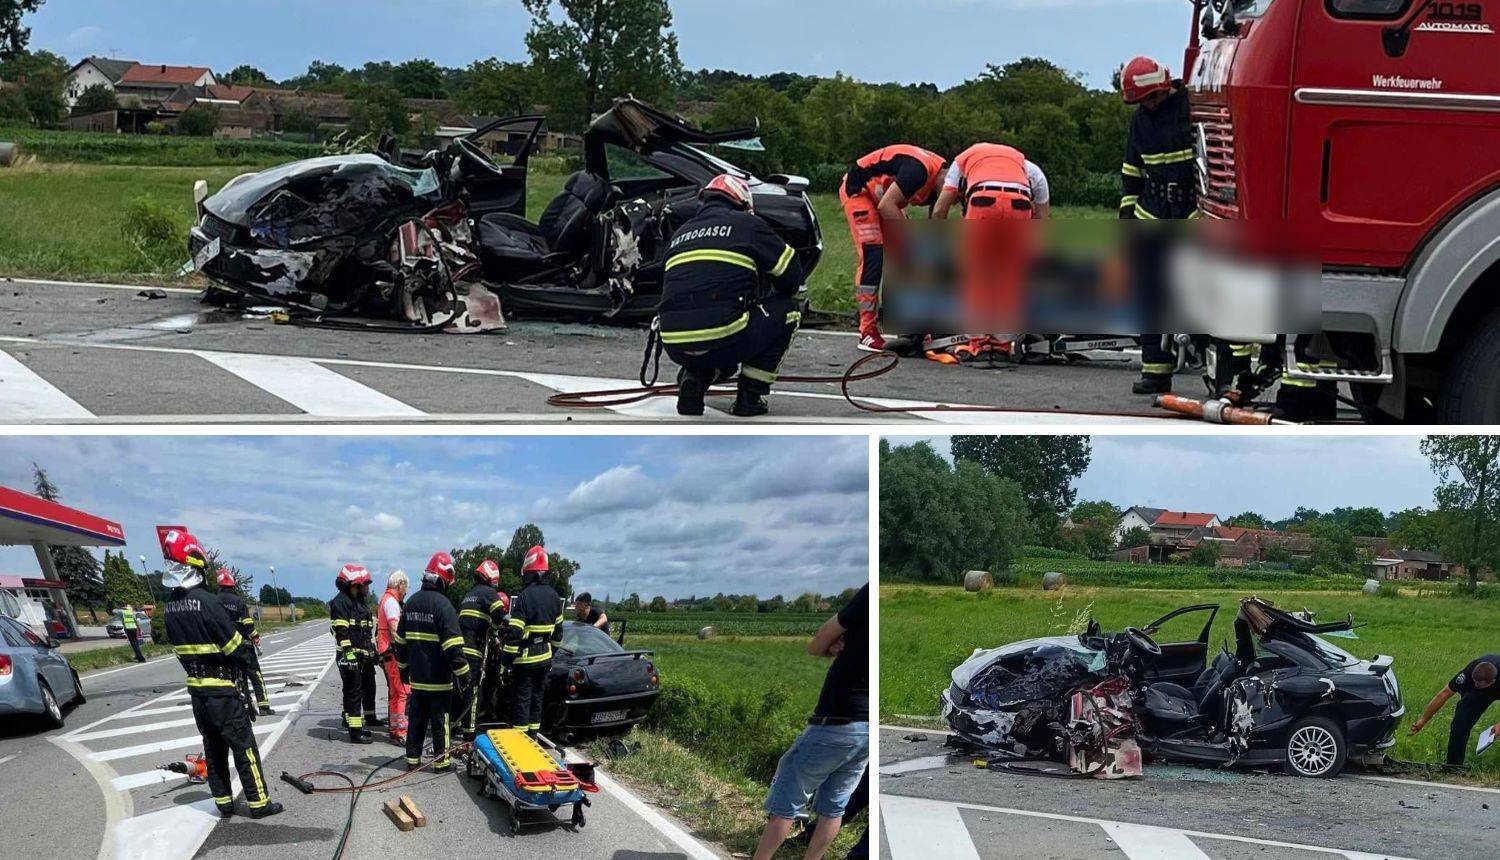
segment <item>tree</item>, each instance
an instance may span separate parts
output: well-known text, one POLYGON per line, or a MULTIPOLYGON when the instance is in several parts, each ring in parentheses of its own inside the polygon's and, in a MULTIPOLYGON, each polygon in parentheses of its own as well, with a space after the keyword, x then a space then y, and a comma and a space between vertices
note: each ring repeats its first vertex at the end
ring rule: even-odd
POLYGON ((265 584, 260 588, 259 599, 260 604, 286 607, 292 603, 292 596, 288 590, 283 588, 275 588, 269 584, 265 584))
POLYGON ((392 72, 392 84, 405 98, 430 99, 443 99, 448 97, 443 69, 429 59, 413 59, 395 66, 392 72))
POLYGON ((82 116, 116 110, 117 106, 117 97, 113 90, 102 84, 94 84, 84 89, 75 102, 72 109, 72 113, 77 116, 82 116))
POLYGON ((954 436, 950 445, 955 461, 971 461, 991 473, 1014 481, 1025 498, 1034 528, 1041 534, 1053 530, 1062 513, 1071 508, 1076 497, 1072 482, 1086 471, 1091 459, 1090 436, 1048 435, 1044 436, 954 436))
POLYGON ((410 124, 409 112, 398 91, 389 85, 361 85, 351 94, 352 104, 350 110, 349 128, 356 135, 372 134, 377 135, 388 133, 400 136, 406 133, 410 124))
POLYGON ((211 137, 219 125, 219 109, 212 105, 194 105, 181 113, 177 120, 176 129, 179 134, 196 137, 211 137))
POLYGON ((468 69, 468 86, 457 95, 459 106, 473 113, 506 116, 529 113, 538 85, 538 80, 531 67, 523 63, 503 61, 493 57, 486 60, 474 62, 468 69))
POLYGON ((105 601, 110 609, 116 608, 126 605, 140 606, 154 602, 151 592, 140 576, 131 569, 123 554, 107 554, 103 575, 103 584, 105 595, 105 601))
POLYGON ((203 576, 209 590, 214 591, 220 590, 217 581, 219 568, 227 569, 235 581, 234 591, 242 598, 248 600, 252 599, 254 577, 244 572, 236 566, 226 561, 221 553, 215 548, 205 547, 205 565, 203 576))
POLYGON ((1391 514, 1388 537, 1393 546, 1402 549, 1441 552, 1443 536, 1443 525, 1441 513, 1420 507, 1414 507, 1391 514))
POLYGON ((1385 536, 1387 529, 1386 515, 1377 507, 1339 507, 1328 513, 1325 518, 1338 524, 1356 536, 1385 536))
MULTIPOLYGON (((71 600, 85 606, 92 607, 106 601, 107 593, 99 561, 83 547, 63 546, 48 546, 48 552, 59 577, 66 585, 71 600)), ((33 486, 35 495, 48 501, 59 502, 62 494, 43 468, 33 462, 33 486)))
POLYGON ((21 17, 25 14, 35 12, 46 0, 0 0, 0 61, 5 61, 25 51, 30 37, 30 29, 21 26, 21 17))
POLYGON ((1004 571, 1033 533, 1028 521, 1025 499, 1015 481, 987 472, 973 461, 959 460, 951 467, 925 442, 897 448, 882 440, 880 451, 880 548, 882 577, 956 583, 965 569, 980 568, 1004 571))
POLYGON ((1254 512, 1242 512, 1226 520, 1224 524, 1233 527, 1252 529, 1269 529, 1268 520, 1261 514, 1254 512))
POLYGON ((625 612, 636 612, 640 611, 642 602, 638 593, 632 592, 619 604, 619 609, 625 612))
POLYGON ((1221 547, 1214 541, 1202 541, 1191 549, 1188 555, 1188 560, 1190 564, 1203 567, 1216 567, 1221 556, 1221 547))
POLYGON ((1119 549, 1127 549, 1149 545, 1150 539, 1150 530, 1144 527, 1137 526, 1126 530, 1120 537, 1115 546, 1119 549))
POLYGON ((273 86, 274 82, 266 73, 254 66, 247 64, 243 64, 236 67, 226 74, 224 78, 226 83, 243 86, 262 87, 273 86))
POLYGON ((1486 435, 1427 436, 1421 443, 1421 448, 1439 482, 1434 494, 1437 508, 1445 523, 1442 545, 1448 560, 1463 565, 1467 570, 1470 588, 1476 588, 1481 569, 1494 570, 1500 566, 1500 436, 1486 435))
POLYGON ((1359 565, 1359 550, 1351 531, 1331 521, 1318 520, 1306 528, 1312 539, 1312 548, 1309 560, 1315 570, 1320 568, 1337 573, 1345 574, 1355 572, 1359 565))
POLYGON ((661 595, 656 595, 651 600, 649 606, 649 611, 655 613, 667 612, 668 608, 665 598, 661 595))
POLYGON ((532 62, 543 84, 542 94, 558 129, 581 131, 608 100, 628 93, 649 102, 667 102, 683 72, 668 0, 525 0, 523 5, 534 18, 525 40, 532 62), (563 17, 554 20, 553 7, 558 7, 563 17))
MULTIPOLYGON (((64 58, 47 51, 21 51, 0 60, 0 81, 25 81, 14 88, 5 91, 3 110, 9 118, 20 120, 39 127, 56 126, 67 114, 67 104, 63 95, 70 66, 64 58)), ((0 0, 0 10, 3 10, 6 0, 0 0)))
POLYGON ((1106 500, 1078 502, 1070 511, 1070 516, 1075 523, 1087 521, 1095 521, 1106 522, 1112 526, 1118 523, 1122 515, 1121 509, 1106 500))

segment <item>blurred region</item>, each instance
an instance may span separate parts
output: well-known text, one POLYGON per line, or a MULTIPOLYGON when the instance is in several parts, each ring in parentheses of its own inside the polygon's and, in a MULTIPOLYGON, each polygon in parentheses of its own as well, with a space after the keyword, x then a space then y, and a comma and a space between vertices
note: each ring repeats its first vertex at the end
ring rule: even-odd
POLYGON ((1213 221, 895 220, 884 224, 886 263, 883 305, 889 331, 907 333, 1083 333, 1114 335, 1165 332, 1201 334, 1228 341, 1270 343, 1280 336, 1318 333, 1321 329, 1321 302, 1315 250, 1302 244, 1286 222, 1213 221))

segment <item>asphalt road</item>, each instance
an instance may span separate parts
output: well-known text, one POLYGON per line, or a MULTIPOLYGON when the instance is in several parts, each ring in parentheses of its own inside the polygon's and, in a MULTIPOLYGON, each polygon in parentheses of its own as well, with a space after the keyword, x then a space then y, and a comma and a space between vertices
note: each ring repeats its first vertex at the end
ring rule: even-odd
POLYGON ((1281 774, 1150 765, 1141 779, 1112 781, 1061 779, 976 769, 970 757, 946 757, 941 733, 920 731, 929 739, 915 743, 902 739, 913 731, 894 727, 881 729, 880 768, 882 855, 888 860, 939 857, 967 860, 1023 857, 1032 860, 1317 860, 1322 857, 1373 860, 1494 858, 1500 829, 1500 789, 1474 789, 1348 773, 1335 780, 1302 779, 1281 774))
MULTIPOLYGON (((389 334, 282 326, 201 305, 194 290, 173 290, 155 301, 138 299, 135 288, 0 279, 0 417, 9 422, 201 422, 440 421, 519 422, 680 420, 667 397, 613 409, 572 410, 548 406, 545 399, 556 392, 636 387, 645 335, 643 328, 513 320, 507 332, 476 336, 389 334)), ((751 422, 895 422, 918 426, 935 422, 999 424, 1162 423, 1147 398, 1129 394, 1139 363, 1092 362, 983 369, 908 359, 887 376, 852 386, 865 403, 889 407, 971 403, 1017 411, 971 413, 931 410, 902 415, 873 413, 853 408, 834 384, 780 384, 772 394, 772 415, 751 422)), ((852 332, 806 330, 798 335, 782 374, 838 377, 860 354, 852 332)), ((745 423, 727 414, 728 401, 716 398, 704 420, 745 423)), ((1199 380, 1183 376, 1178 391, 1199 394, 1199 380)), ((674 372, 664 357, 664 380, 674 372)))
MULTIPOLYGON (((0 728, 0 832, 5 838, 4 856, 181 859, 191 858, 331 858, 348 809, 348 795, 302 795, 274 777, 284 771, 334 770, 359 776, 403 751, 384 741, 362 747, 348 744, 338 730, 339 684, 326 620, 267 635, 262 643, 262 663, 276 717, 260 717, 254 725, 273 796, 287 807, 284 813, 268 820, 219 819, 206 788, 155 767, 201 749, 175 657, 85 675, 87 703, 70 710, 64 729, 47 733, 27 724, 0 728)), ((498 802, 473 795, 476 784, 459 775, 434 776, 423 774, 361 798, 346 857, 366 857, 398 849, 410 856, 462 856, 486 852, 492 841, 510 840, 507 814, 498 802), (411 795, 430 820, 427 827, 402 834, 379 812, 381 802, 399 794, 411 795)), ((583 830, 526 830, 519 838, 529 850, 580 857, 709 859, 723 856, 604 775, 583 830)), ((383 711, 385 698, 382 680, 378 700, 383 711)))

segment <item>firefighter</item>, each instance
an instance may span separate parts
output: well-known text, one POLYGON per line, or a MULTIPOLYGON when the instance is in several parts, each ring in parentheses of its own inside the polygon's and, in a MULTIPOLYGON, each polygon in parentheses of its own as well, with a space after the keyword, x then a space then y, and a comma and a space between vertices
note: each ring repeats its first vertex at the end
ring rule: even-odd
POLYGON ((500 568, 493 560, 485 559, 474 570, 480 579, 461 600, 459 608, 459 623, 464 639, 463 650, 470 670, 468 692, 462 706, 464 740, 472 740, 476 732, 478 707, 482 692, 480 688, 480 669, 487 661, 489 645, 495 631, 506 629, 510 605, 508 597, 497 590, 500 583, 500 568))
POLYGON ((369 727, 386 725, 376 717, 375 702, 374 652, 372 640, 373 626, 370 610, 366 604, 371 576, 366 568, 353 564, 345 564, 337 575, 336 584, 339 594, 329 602, 329 612, 332 623, 331 631, 338 645, 338 664, 343 691, 342 723, 348 730, 350 742, 358 744, 373 744, 369 727))
POLYGON ((946 161, 941 156, 913 145, 894 144, 875 151, 859 159, 844 176, 840 186, 840 198, 856 251, 855 297, 859 315, 859 349, 872 352, 882 352, 888 347, 879 329, 879 298, 883 274, 885 241, 883 221, 903 219, 908 205, 927 206, 933 202, 945 173, 946 161))
POLYGON ((564 606, 561 598, 548 582, 549 566, 547 551, 541 546, 535 546, 528 550, 522 565, 522 589, 513 605, 503 652, 511 666, 513 702, 511 726, 534 733, 540 732, 546 682, 551 666, 554 645, 561 641, 564 606))
POLYGON ((455 580, 453 560, 447 552, 433 554, 424 571, 421 589, 405 603, 399 626, 393 639, 398 668, 410 689, 406 746, 406 763, 409 771, 420 767, 423 742, 430 728, 434 755, 434 772, 448 772, 453 768, 448 752, 451 742, 450 723, 454 693, 462 700, 470 678, 470 667, 463 650, 464 642, 457 613, 445 593, 455 580))
POLYGON ((725 174, 714 178, 702 189, 700 209, 672 236, 667 259, 658 317, 661 341, 670 358, 680 366, 677 410, 680 415, 703 415, 705 394, 711 385, 739 371, 737 397, 731 413, 744 418, 766 413, 765 400, 802 317, 796 298, 803 285, 803 274, 794 250, 754 213, 752 193, 745 180, 725 174))
POLYGON ((406 738, 406 705, 410 689, 401 679, 394 652, 394 636, 400 621, 404 600, 409 587, 408 575, 402 570, 396 570, 389 575, 386 589, 377 604, 376 617, 376 656, 386 677, 388 693, 388 718, 391 742, 404 745, 406 738))
MULTIPOLYGON (((1120 72, 1123 101, 1137 107, 1129 123, 1126 153, 1121 169, 1123 193, 1118 211, 1120 219, 1185 219, 1195 216, 1197 201, 1197 182, 1195 156, 1190 120, 1188 96, 1180 80, 1172 79, 1169 68, 1148 57, 1136 56, 1120 72)), ((1158 334, 1142 334, 1142 374, 1131 390, 1136 394, 1158 394, 1171 392, 1176 362, 1158 334)))
POLYGON ((252 730, 248 703, 241 698, 238 678, 255 668, 249 657, 250 647, 219 600, 205 588, 202 574, 207 558, 198 542, 183 529, 159 527, 159 536, 167 565, 162 584, 169 589, 164 622, 168 638, 187 674, 187 687, 195 721, 202 738, 208 785, 219 812, 226 817, 235 814, 229 759, 233 753, 251 818, 262 818, 282 812, 282 805, 270 800, 259 752, 252 730))
POLYGON ((256 652, 260 639, 255 622, 246 603, 235 590, 236 582, 229 568, 219 567, 217 577, 219 601, 241 634, 243 639, 250 644, 246 651, 246 658, 251 668, 248 673, 248 679, 253 689, 260 715, 273 715, 265 690, 263 677, 256 652))

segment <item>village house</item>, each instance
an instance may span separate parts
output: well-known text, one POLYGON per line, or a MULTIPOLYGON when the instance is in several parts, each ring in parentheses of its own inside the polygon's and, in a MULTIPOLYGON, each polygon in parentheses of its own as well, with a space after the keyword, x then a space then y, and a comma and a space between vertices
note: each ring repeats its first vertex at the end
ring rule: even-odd
POLYGON ((70 109, 74 106, 85 90, 92 86, 101 86, 111 91, 115 91, 116 86, 126 72, 138 64, 136 61, 114 59, 91 56, 80 61, 70 69, 63 97, 70 109))

